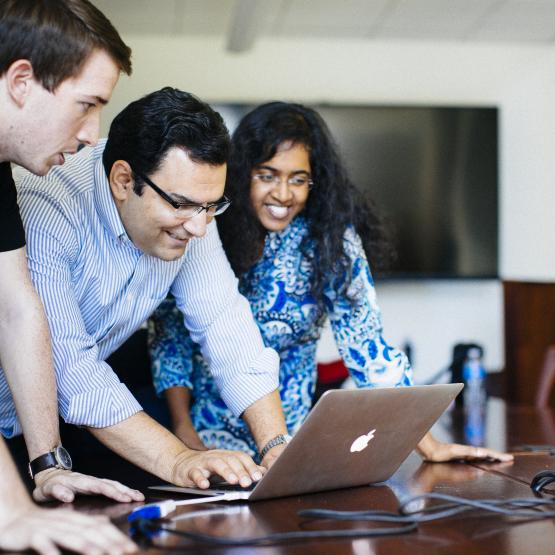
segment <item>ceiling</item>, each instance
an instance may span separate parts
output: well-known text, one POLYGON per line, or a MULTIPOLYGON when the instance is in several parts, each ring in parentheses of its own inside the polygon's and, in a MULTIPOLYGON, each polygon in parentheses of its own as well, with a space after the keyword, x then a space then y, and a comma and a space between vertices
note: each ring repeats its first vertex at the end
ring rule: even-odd
POLYGON ((334 40, 357 39, 380 40, 415 40, 545 44, 555 44, 555 0, 155 0, 92 0, 112 21, 122 34, 219 37, 225 38, 228 49, 236 51, 246 51, 260 38, 324 38, 334 40))

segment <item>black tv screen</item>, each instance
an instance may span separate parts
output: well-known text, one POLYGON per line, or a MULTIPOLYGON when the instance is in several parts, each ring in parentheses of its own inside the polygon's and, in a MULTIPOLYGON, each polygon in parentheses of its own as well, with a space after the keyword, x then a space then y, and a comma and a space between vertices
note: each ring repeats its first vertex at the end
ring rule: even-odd
MULTIPOLYGON (((312 105, 326 121, 339 147, 355 185, 371 195, 378 206, 391 233, 397 257, 390 269, 380 277, 404 278, 497 278, 498 272, 498 108, 468 107, 415 107, 312 105)), ((222 114, 232 132, 239 119, 256 105, 229 104, 215 106, 222 114)))

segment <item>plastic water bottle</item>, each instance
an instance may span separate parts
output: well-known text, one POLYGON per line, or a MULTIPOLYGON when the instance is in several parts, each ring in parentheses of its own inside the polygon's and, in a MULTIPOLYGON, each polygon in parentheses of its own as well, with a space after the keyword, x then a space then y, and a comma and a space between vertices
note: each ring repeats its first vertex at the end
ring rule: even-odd
POLYGON ((468 350, 466 359, 463 366, 462 376, 465 384, 464 395, 465 405, 476 405, 474 404, 484 405, 486 400, 486 391, 485 386, 486 372, 482 363, 480 348, 473 347, 468 350))
POLYGON ((465 412, 465 438, 468 443, 475 446, 483 446, 485 438, 485 420, 486 390, 485 386, 486 372, 482 363, 480 348, 470 348, 463 366, 462 375, 465 386, 463 395, 465 412))

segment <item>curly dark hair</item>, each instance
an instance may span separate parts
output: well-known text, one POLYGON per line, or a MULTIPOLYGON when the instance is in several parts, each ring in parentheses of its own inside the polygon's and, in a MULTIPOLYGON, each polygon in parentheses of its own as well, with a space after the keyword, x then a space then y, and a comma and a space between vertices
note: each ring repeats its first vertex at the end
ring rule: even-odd
POLYGON ((359 191, 351 182, 336 145, 325 122, 316 111, 303 105, 280 102, 271 102, 258 107, 243 117, 232 136, 232 147, 226 182, 226 193, 233 201, 229 209, 219 217, 218 226, 224 247, 233 269, 238 276, 251 268, 261 257, 267 232, 260 223, 250 202, 251 171, 257 166, 273 158, 281 144, 288 143, 305 146, 309 152, 311 174, 314 185, 310 192, 303 213, 308 223, 309 233, 301 248, 313 261, 315 271, 312 292, 316 299, 320 298, 326 281, 349 268, 343 244, 346 227, 352 224, 361 238, 365 252, 373 269, 380 269, 392 255, 384 228, 373 202, 359 191), (314 256, 308 246, 312 241, 316 246, 314 256))

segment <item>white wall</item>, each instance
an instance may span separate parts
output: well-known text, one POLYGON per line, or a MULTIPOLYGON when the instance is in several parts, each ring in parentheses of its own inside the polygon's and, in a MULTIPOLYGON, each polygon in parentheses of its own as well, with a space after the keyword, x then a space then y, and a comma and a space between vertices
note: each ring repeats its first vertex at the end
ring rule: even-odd
MULTIPOLYGON (((208 101, 262 101, 277 99, 316 102, 459 105, 495 105, 501 107, 500 130, 500 170, 501 190, 500 213, 500 270, 502 279, 555 282, 555 48, 507 45, 480 45, 448 43, 345 41, 259 41, 253 50, 245 54, 227 54, 221 41, 200 39, 184 40, 126 36, 134 52, 134 76, 122 79, 106 112, 106 123, 132 99, 165 85, 172 85, 193 92, 208 101)), ((433 282, 382 283, 378 288, 388 339, 399 342, 410 340, 414 345, 415 369, 418 381, 424 380, 449 361, 452 343, 463 340, 478 341, 485 346, 488 366, 493 369, 503 367, 502 290, 499 281, 478 282, 433 282)))
MULTIPOLYGON (((453 345, 457 343, 479 343, 485 347, 484 363, 489 370, 499 370, 503 365, 504 358, 503 325, 503 298, 501 284, 496 280, 480 281, 425 280, 410 282, 384 282, 376 284, 386 339, 391 344, 401 347, 409 341, 413 346, 412 361, 416 383, 424 383, 447 367, 451 361, 453 345)), ((318 359, 324 363, 339 358, 329 326, 324 331, 318 350, 318 359)))

